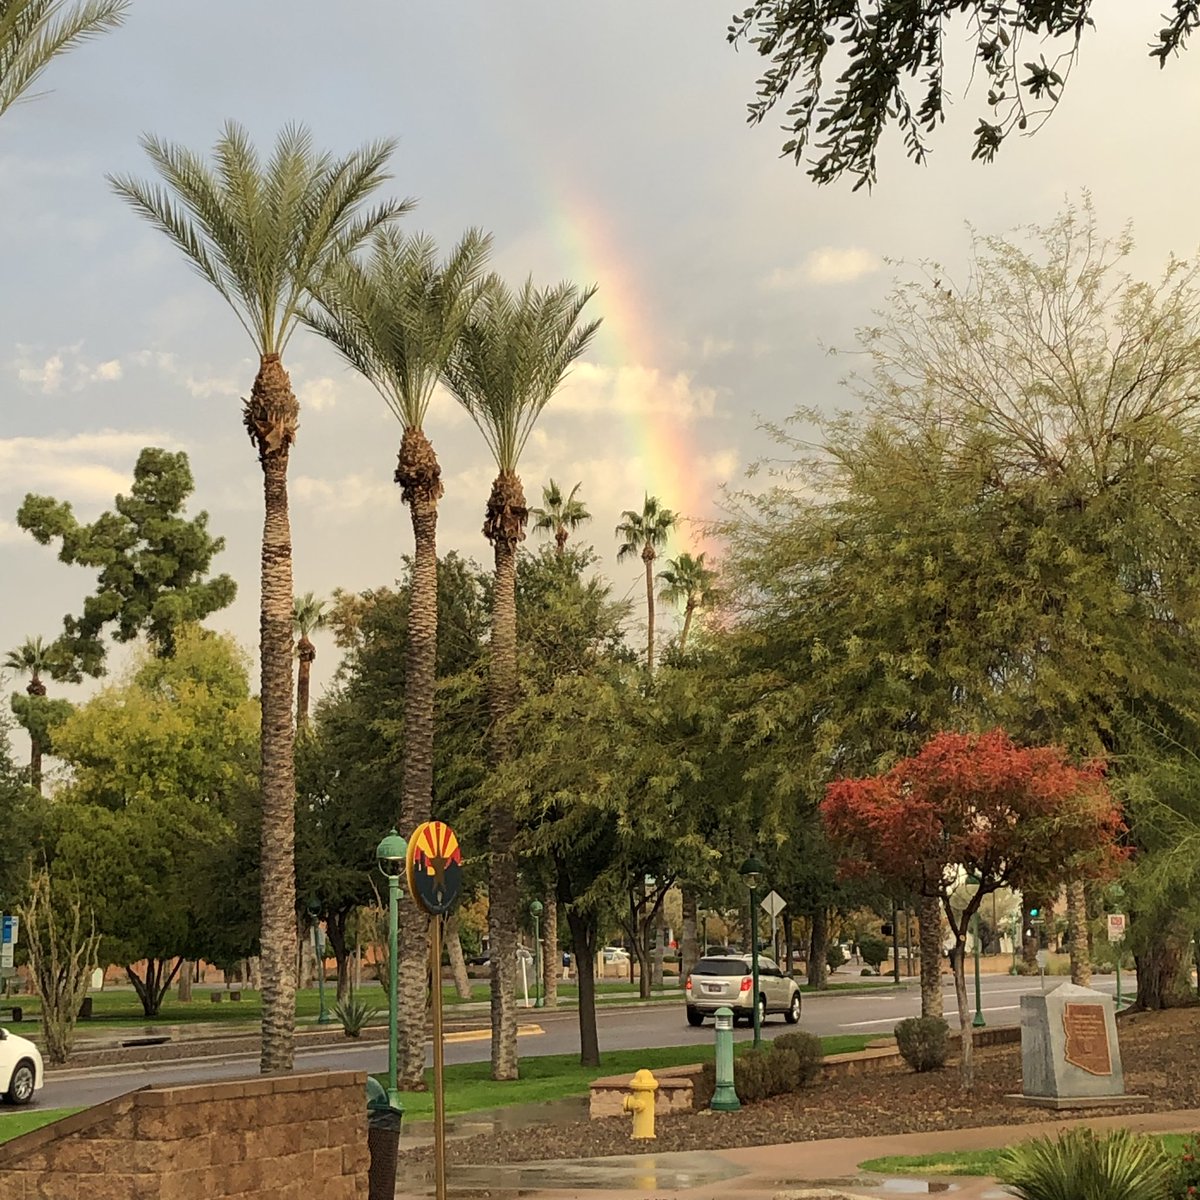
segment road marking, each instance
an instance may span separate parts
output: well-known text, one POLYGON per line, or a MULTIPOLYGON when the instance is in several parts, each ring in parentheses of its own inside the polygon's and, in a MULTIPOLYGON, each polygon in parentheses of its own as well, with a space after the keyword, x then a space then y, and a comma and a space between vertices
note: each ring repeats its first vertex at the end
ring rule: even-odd
MULTIPOLYGON (((867 1026, 894 1024, 898 1024, 902 1017, 890 1017, 890 1018, 856 1022, 839 1025, 838 1027, 844 1029, 852 1029, 867 1026)), ((1019 1005, 987 1007, 983 1010, 985 1014, 1020 1009, 1019 1005)))
MULTIPOLYGON (((445 1034, 444 1039, 446 1044, 482 1041, 490 1039, 491 1035, 490 1027, 481 1029, 457 1031, 445 1034)), ((517 1030, 517 1037, 542 1035, 546 1032, 539 1024, 520 1024, 517 1030)))

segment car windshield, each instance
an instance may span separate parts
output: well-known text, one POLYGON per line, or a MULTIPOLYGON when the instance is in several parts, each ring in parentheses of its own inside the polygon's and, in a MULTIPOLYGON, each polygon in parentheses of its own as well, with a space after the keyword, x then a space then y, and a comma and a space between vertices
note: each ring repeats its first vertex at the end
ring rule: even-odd
POLYGON ((693 974, 720 976, 742 976, 748 972, 748 965, 744 960, 737 958, 706 958, 700 960, 693 969, 693 974))

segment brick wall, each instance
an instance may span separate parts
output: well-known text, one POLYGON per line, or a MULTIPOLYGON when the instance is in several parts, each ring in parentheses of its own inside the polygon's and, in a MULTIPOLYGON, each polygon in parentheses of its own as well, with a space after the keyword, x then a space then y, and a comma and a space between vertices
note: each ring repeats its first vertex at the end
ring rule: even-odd
POLYGON ((366 1075, 354 1071, 260 1077, 186 1087, 150 1087, 126 1095, 0 1145, 0 1200, 206 1200, 229 1197, 252 1200, 362 1200, 367 1196, 366 1075))

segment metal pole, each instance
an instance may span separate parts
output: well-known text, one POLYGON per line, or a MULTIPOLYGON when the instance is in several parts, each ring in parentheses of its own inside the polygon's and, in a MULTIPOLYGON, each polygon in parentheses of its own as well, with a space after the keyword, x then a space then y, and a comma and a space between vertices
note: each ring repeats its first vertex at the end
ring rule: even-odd
POLYGON ((1116 962, 1116 993, 1115 1002, 1117 1011, 1120 1011, 1123 1001, 1120 969, 1121 965, 1120 961, 1121 955, 1120 945, 1118 943, 1116 962))
POLYGON ((751 919, 752 965, 753 1007, 753 1043, 756 1048, 761 1046, 761 1018, 759 998, 758 931, 756 893, 755 889, 750 888, 751 919))
POLYGON ((907 905, 903 909, 905 921, 906 977, 912 977, 913 973, 913 963, 911 933, 911 926, 910 911, 907 905))
POLYGON ((542 993, 542 982, 543 974, 542 970, 541 947, 538 916, 534 913, 533 920, 534 953, 535 967, 535 1008, 541 1008, 545 1005, 542 993))
POLYGON ((974 953, 975 1015, 972 1023, 974 1028, 981 1028, 986 1025, 981 1006, 980 942, 979 927, 979 915, 977 910, 973 918, 974 953))
POLYGON ((898 906, 894 900, 892 907, 892 933, 893 981, 896 985, 900 985, 899 944, 898 917, 898 906))
POLYGON ((389 1104, 394 1109, 401 1109, 398 1085, 398 913, 399 875, 389 875, 389 882, 389 1104))
POLYGON ((446 1200, 445 1105, 444 1086, 443 1003, 440 974, 442 939, 442 918, 435 916, 431 922, 431 960, 433 984, 432 992, 435 1143, 435 1178, 436 1200, 446 1200))

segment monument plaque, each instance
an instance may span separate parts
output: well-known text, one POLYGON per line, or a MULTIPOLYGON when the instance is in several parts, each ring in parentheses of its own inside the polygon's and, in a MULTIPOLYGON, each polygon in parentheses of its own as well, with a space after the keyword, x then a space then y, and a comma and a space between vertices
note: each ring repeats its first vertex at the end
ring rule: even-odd
POLYGON ((1065 1035, 1064 1061, 1093 1075, 1102 1076, 1112 1076, 1112 1063, 1109 1046, 1106 1018, 1107 1006, 1099 1004, 1066 1003, 1063 1009, 1063 1023, 1065 1035))

